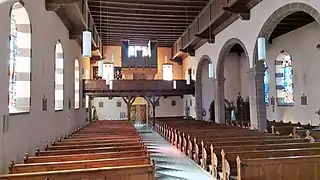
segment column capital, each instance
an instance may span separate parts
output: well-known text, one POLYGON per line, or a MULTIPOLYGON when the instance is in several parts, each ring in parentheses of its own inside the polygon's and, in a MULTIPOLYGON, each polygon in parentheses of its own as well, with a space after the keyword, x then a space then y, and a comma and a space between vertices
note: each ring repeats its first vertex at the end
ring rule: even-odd
POLYGON ((267 69, 267 67, 265 67, 265 61, 259 60, 261 61, 256 61, 255 64, 255 69, 256 73, 264 73, 267 69))
POLYGON ((218 83, 224 83, 226 79, 225 77, 217 77, 216 80, 218 83))
POLYGON ((249 68, 247 72, 245 72, 249 75, 255 75, 255 69, 253 68, 249 68))

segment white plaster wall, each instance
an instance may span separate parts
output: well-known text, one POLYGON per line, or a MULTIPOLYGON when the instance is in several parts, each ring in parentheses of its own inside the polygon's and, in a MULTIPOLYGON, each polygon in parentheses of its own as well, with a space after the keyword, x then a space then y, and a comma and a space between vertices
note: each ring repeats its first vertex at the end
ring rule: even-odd
POLYGON ((189 114, 191 117, 196 118, 196 112, 195 97, 192 95, 184 95, 183 98, 183 103, 181 107, 182 107, 183 115, 185 116, 186 114, 186 110, 185 112, 186 103, 190 108, 190 114, 189 114), (191 102, 193 103, 190 103, 191 102))
MULTIPOLYGON (((183 108, 183 98, 179 97, 169 97, 165 98, 161 97, 160 99, 159 106, 156 107, 156 117, 166 117, 179 116, 183 116, 183 112, 181 108, 182 106, 183 108), (171 103, 172 100, 175 100, 176 102, 176 106, 172 106, 171 103)), ((152 115, 152 110, 151 113, 152 115)))
MULTIPOLYGON (((94 98, 94 100, 92 100, 92 105, 96 106, 98 118, 100 119, 114 119, 119 120, 120 118, 120 112, 125 112, 127 117, 127 106, 123 100, 123 99, 119 97, 116 97, 110 100, 107 98, 94 98), (116 107, 117 101, 120 100, 121 102, 121 107, 116 107), (103 102, 103 106, 101 109, 99 106, 99 102, 103 102)), ((159 106, 156 107, 156 117, 162 117, 179 116, 183 116, 183 109, 182 111, 183 104, 183 99, 180 97, 169 97, 165 98, 161 97, 159 102, 159 106), (171 103, 172 99, 176 101, 176 106, 172 106, 171 103)), ((152 118, 152 109, 150 109, 150 115, 152 118)))
POLYGON ((319 69, 320 65, 319 57, 320 53, 316 47, 320 40, 319 34, 320 30, 320 27, 316 22, 308 25, 284 35, 274 40, 272 44, 268 45, 267 52, 268 59, 267 60, 269 66, 270 80, 270 87, 269 96, 272 97, 272 96, 276 97, 275 82, 274 72, 275 73, 274 61, 280 53, 283 50, 292 56, 294 76, 294 98, 295 102, 294 107, 275 106, 275 113, 272 112, 272 106, 267 106, 268 117, 271 121, 274 119, 278 121, 282 120, 287 121, 306 123, 312 122, 315 125, 320 124, 319 118, 315 113, 320 107, 319 95, 320 89, 320 85, 318 81, 320 77, 320 73, 319 69), (308 97, 308 106, 302 106, 300 97, 301 97, 304 92, 308 97))
POLYGON ((116 120, 120 120, 120 114, 121 112, 125 112, 127 118, 127 106, 125 102, 124 102, 122 98, 118 97, 112 98, 114 99, 110 99, 103 97, 97 97, 92 100, 92 105, 96 107, 97 113, 98 116, 100 120, 104 120, 102 119, 108 120, 112 119, 116 120), (117 102, 120 101, 121 103, 121 107, 117 107, 117 102), (99 102, 103 102, 103 107, 99 107, 99 102))
MULTIPOLYGON (((51 142, 52 139, 61 136, 71 130, 76 126, 85 123, 85 111, 81 102, 79 111, 74 109, 73 102, 70 110, 68 108, 68 99, 74 102, 74 59, 81 57, 80 47, 75 40, 69 40, 69 32, 54 12, 45 12, 45 1, 24 0, 26 10, 28 11, 32 27, 32 62, 31 103, 31 110, 29 114, 14 115, 9 117, 9 127, 8 132, 3 133, 1 127, 0 137, 0 172, 7 171, 8 164, 12 160, 21 162, 25 153, 34 154, 36 147, 42 148, 46 142, 51 142), (64 50, 64 66, 65 70, 64 81, 64 96, 65 102, 63 111, 55 112, 54 109, 54 48, 58 39, 60 39, 64 50), (48 101, 48 111, 42 112, 42 99, 45 93, 48 101)), ((0 20, 1 24, 0 37, 0 115, 1 117, 8 114, 8 71, 9 49, 10 20, 9 16, 10 12, 10 7, 14 1, 8 1, 0 5, 0 20)), ((80 67, 84 65, 81 62, 80 67)), ((82 95, 80 100, 82 103, 82 95)), ((3 123, 1 119, 1 126, 3 123)))
MULTIPOLYGON (((295 2, 308 4, 316 9, 320 11, 320 0, 265 0, 262 1, 250 11, 251 15, 251 19, 248 21, 244 21, 239 19, 215 36, 215 44, 210 44, 206 43, 198 49, 197 49, 194 57, 187 58, 184 62, 186 64, 185 67, 188 66, 192 68, 196 68, 198 63, 200 59, 203 55, 208 55, 212 61, 216 64, 221 50, 223 46, 228 40, 232 38, 236 38, 243 42, 249 56, 249 67, 251 68, 253 64, 253 55, 254 49, 258 35, 263 25, 270 16, 278 9, 286 4, 295 3, 295 2)), ((294 113, 295 114, 300 117, 304 113, 300 113, 307 107, 300 107, 300 110, 294 113)), ((312 118, 315 122, 317 118, 309 113, 308 117, 302 118, 298 119, 312 118)), ((295 41, 293 44, 291 40, 292 45, 301 44, 301 41, 295 41)), ((305 46, 298 46, 301 48, 296 51, 301 53, 301 49, 305 49, 305 46)), ((311 100, 310 91, 308 100, 311 107, 311 100)), ((313 37, 313 41, 319 41, 317 37, 313 37)), ((308 68, 316 68, 316 66, 310 66, 309 64, 308 68)), ((314 113, 314 108, 311 108, 309 111, 314 113)), ((317 78, 314 74, 311 78, 317 78)), ((312 45, 315 47, 316 43, 312 45)), ((291 114, 290 119, 293 118, 291 114)), ((300 94, 299 96, 299 102, 300 100, 300 94)), ((313 124, 319 124, 318 122, 313 124)), ((309 120, 303 120, 306 121, 311 121, 309 120)), ((216 71, 217 73, 217 66, 216 71)), ((302 40, 305 41, 305 39, 302 40)))
POLYGON ((233 101, 236 106, 236 101, 240 91, 241 95, 245 101, 247 100, 249 95, 248 84, 248 75, 247 73, 249 68, 249 64, 248 60, 242 52, 241 56, 240 56, 236 53, 230 53, 226 56, 225 63, 225 67, 224 74, 226 79, 225 84, 225 96, 229 101, 233 101))
POLYGON ((225 60, 225 69, 224 74, 226 79, 225 82, 225 98, 231 102, 231 101, 236 102, 237 96, 238 98, 238 93, 241 92, 241 83, 240 64, 240 60, 239 56, 235 53, 229 53, 225 60))
POLYGON ((209 71, 208 66, 209 68, 209 63, 206 62, 203 67, 201 74, 202 79, 201 77, 202 93, 202 106, 206 111, 206 116, 203 118, 207 120, 210 118, 210 110, 209 112, 211 102, 214 100, 214 83, 213 79, 210 79, 209 76, 209 71))
POLYGON ((240 73, 241 91, 241 95, 246 102, 249 97, 249 81, 248 77, 249 65, 249 61, 247 57, 242 53, 240 57, 240 73))

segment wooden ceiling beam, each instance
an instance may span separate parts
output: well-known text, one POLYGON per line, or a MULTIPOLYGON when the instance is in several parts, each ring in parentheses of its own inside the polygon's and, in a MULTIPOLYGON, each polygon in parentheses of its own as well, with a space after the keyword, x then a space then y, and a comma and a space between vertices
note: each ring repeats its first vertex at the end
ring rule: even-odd
POLYGON ((92 14, 92 16, 98 23, 100 19, 106 19, 104 20, 112 19, 125 20, 130 19, 142 21, 153 21, 151 20, 160 21, 158 20, 165 21, 181 21, 189 24, 190 23, 191 23, 194 18, 190 17, 186 18, 182 17, 172 17, 172 18, 164 16, 153 17, 149 16, 136 16, 134 15, 130 16, 126 16, 108 15, 102 15, 92 14))
POLYGON ((108 10, 112 9, 124 12, 127 11, 133 11, 156 12, 167 12, 171 13, 172 11, 184 13, 185 13, 187 16, 188 12, 193 13, 197 13, 202 10, 192 9, 183 9, 165 8, 167 9, 159 8, 143 8, 139 7, 139 8, 126 7, 118 6, 120 7, 110 6, 100 6, 90 5, 90 9, 93 10, 110 11, 108 10))
MULTIPOLYGON (((104 11, 102 12, 98 10, 94 9, 92 9, 91 12, 94 15, 109 15, 126 16, 138 16, 143 17, 147 16, 152 17, 158 17, 175 18, 182 18, 186 19, 186 14, 182 13, 176 13, 173 11, 169 13, 156 13, 148 12, 150 13, 137 11, 128 12, 110 11, 104 11)), ((194 17, 192 18, 195 18, 196 17, 198 13, 188 13, 188 18, 194 17)))
POLYGON ((129 27, 134 29, 135 28, 149 28, 166 29, 182 29, 184 30, 188 27, 185 25, 162 25, 164 24, 157 25, 153 25, 151 26, 147 24, 136 24, 118 23, 96 23, 97 25, 97 29, 102 28, 108 27, 109 28, 127 28, 129 27))
POLYGON ((170 25, 174 26, 175 25, 179 26, 184 25, 184 26, 188 25, 188 23, 180 21, 173 22, 173 21, 156 20, 152 21, 138 21, 134 19, 123 20, 107 19, 95 19, 95 24, 98 25, 101 23, 102 24, 122 23, 137 24, 146 24, 151 26, 156 25, 170 25))
MULTIPOLYGON (((121 42, 121 39, 120 38, 112 39, 104 39, 104 38, 100 41, 105 42, 121 42)), ((168 40, 158 39, 158 43, 171 43, 175 42, 175 39, 168 40)), ((150 40, 137 39, 135 40, 129 40, 130 44, 132 42, 141 42, 148 43, 149 41, 150 40)))
POLYGON ((45 9, 48 11, 55 11, 63 6, 68 5, 72 5, 79 2, 81 0, 45 0, 45 9))
POLYGON ((176 34, 161 32, 151 31, 147 32, 149 31, 142 32, 144 31, 135 32, 137 31, 125 31, 127 32, 121 31, 110 31, 108 32, 99 32, 100 36, 115 35, 132 36, 130 37, 144 36, 148 37, 149 36, 155 37, 159 36, 172 37, 179 37, 182 35, 180 34, 176 34))
POLYGON ((163 31, 167 32, 178 33, 182 34, 183 33, 185 29, 183 28, 179 28, 170 27, 172 28, 163 27, 165 28, 157 27, 132 27, 120 26, 122 27, 116 26, 98 26, 97 29, 99 31, 105 31, 122 30, 126 31, 126 30, 143 31, 163 31))
POLYGON ((111 7, 109 6, 116 7, 121 7, 138 8, 153 9, 151 8, 168 10, 185 9, 183 10, 188 9, 201 11, 203 9, 204 5, 202 4, 197 4, 189 5, 181 3, 179 4, 162 4, 158 3, 142 2, 132 2, 134 1, 127 2, 111 1, 107 0, 109 1, 94 1, 90 2, 90 6, 100 6, 107 7, 105 6, 111 7))
MULTIPOLYGON (((191 5, 195 5, 199 6, 202 5, 204 7, 207 3, 209 1, 205 0, 170 0, 138 0, 133 1, 136 3, 149 4, 157 4, 174 5, 179 5, 184 4, 189 6, 191 5)), ((98 3, 106 1, 111 2, 117 2, 128 3, 132 3, 132 0, 88 0, 90 4, 93 3, 98 2, 98 3)))
MULTIPOLYGON (((106 46, 119 46, 121 45, 120 42, 115 42, 111 43, 102 43, 106 46)), ((157 46, 160 47, 164 47, 168 48, 172 47, 172 46, 171 42, 170 44, 164 44, 158 43, 157 46)), ((142 43, 144 44, 138 43, 132 43, 133 46, 147 46, 147 43, 142 43)))

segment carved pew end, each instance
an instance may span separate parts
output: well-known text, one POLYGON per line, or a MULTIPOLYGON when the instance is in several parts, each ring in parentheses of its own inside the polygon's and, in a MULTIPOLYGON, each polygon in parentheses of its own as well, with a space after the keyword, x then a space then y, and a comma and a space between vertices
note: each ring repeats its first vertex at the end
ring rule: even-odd
POLYGON ((13 170, 15 163, 14 161, 11 161, 9 167, 9 174, 12 174, 13 172, 13 170))
POLYGON ((55 144, 55 140, 52 140, 52 141, 51 145, 54 146, 55 144))
POLYGON ((27 152, 24 157, 24 163, 27 164, 29 159, 29 156, 27 152))
POLYGON ((36 148, 35 156, 39 156, 40 154, 40 149, 38 148, 36 148))
POLYGON ((45 151, 47 151, 49 147, 49 145, 47 143, 45 146, 45 151))

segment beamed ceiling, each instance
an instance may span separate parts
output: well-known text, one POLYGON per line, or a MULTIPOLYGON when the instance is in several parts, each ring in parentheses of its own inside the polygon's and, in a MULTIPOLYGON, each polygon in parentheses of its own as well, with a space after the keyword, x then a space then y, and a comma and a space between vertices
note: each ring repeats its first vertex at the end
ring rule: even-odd
POLYGON ((103 45, 119 45, 121 39, 130 39, 130 45, 147 45, 149 40, 158 40, 158 46, 163 47, 172 47, 176 40, 185 32, 187 28, 206 5, 209 0, 89 0, 89 7, 95 24, 103 45))

